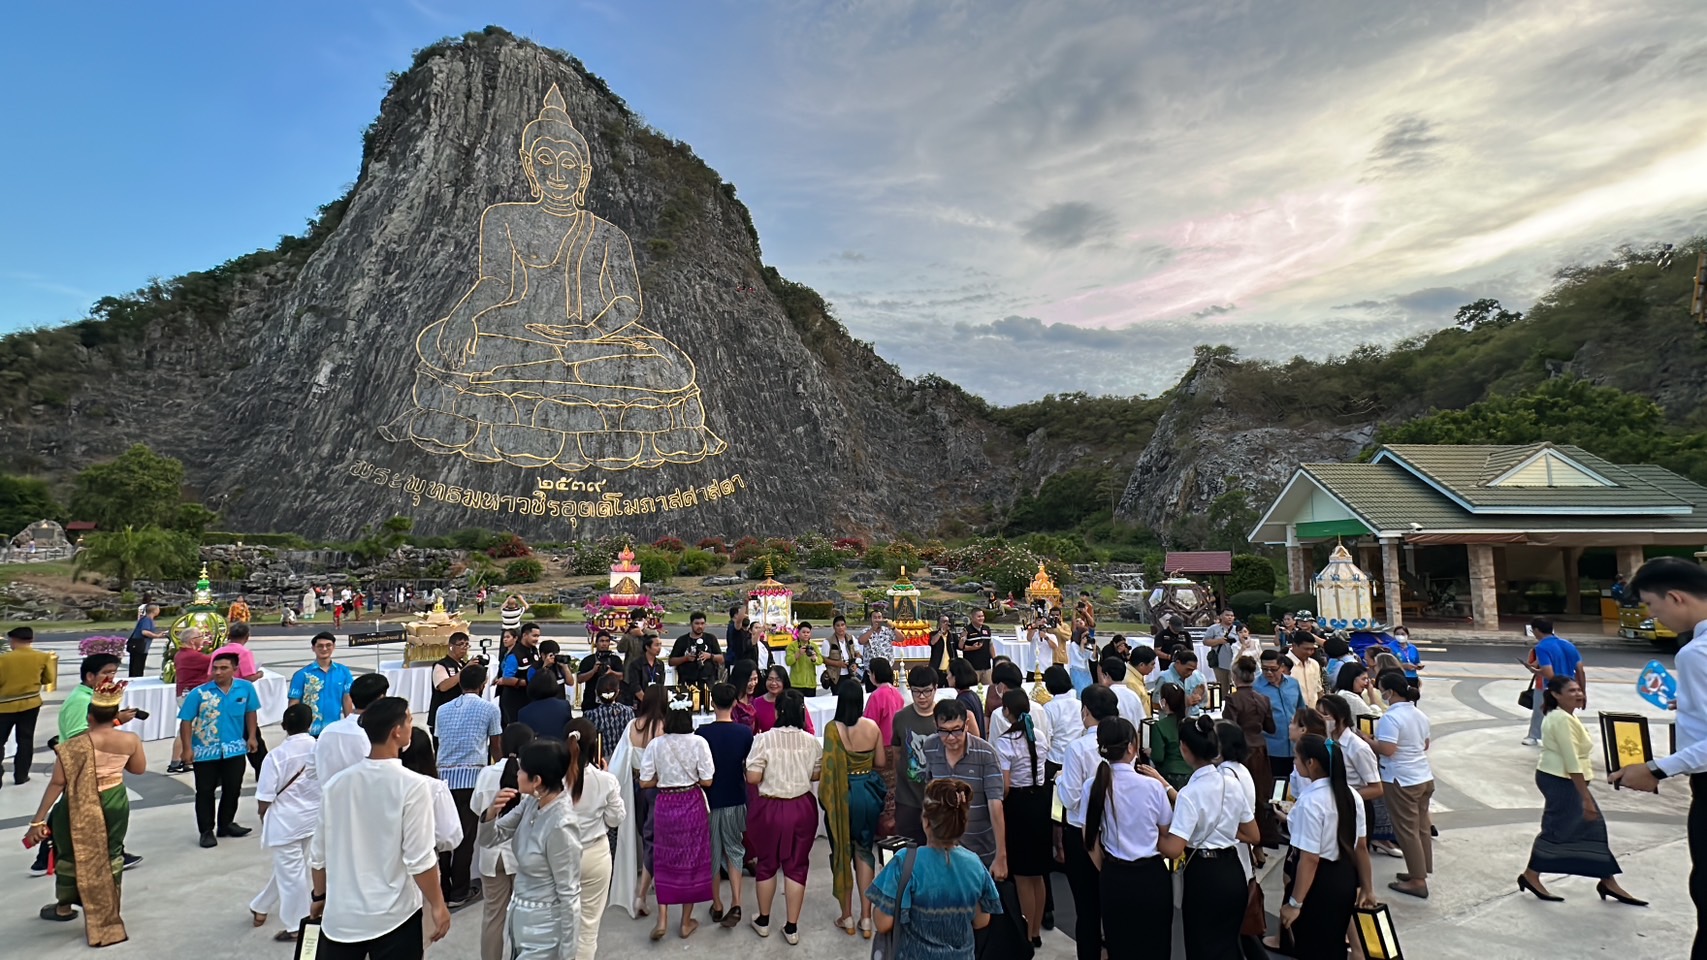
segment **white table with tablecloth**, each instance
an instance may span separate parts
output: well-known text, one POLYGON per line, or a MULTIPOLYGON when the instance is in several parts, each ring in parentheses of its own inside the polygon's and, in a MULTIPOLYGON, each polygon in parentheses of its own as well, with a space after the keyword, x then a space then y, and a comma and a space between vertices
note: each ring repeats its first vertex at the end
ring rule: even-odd
MULTIPOLYGON (((178 701, 175 684, 162 682, 157 676, 130 681, 126 687, 122 706, 149 712, 148 719, 137 718, 121 726, 122 730, 137 734, 144 741, 166 740, 176 736, 178 725, 178 701)), ((287 704, 288 678, 274 671, 263 669, 261 678, 252 682, 256 689, 259 701, 257 722, 261 727, 278 723, 287 704)))
POLYGON ((1037 651, 1034 645, 1026 639, 1023 629, 1016 627, 1012 638, 998 634, 992 634, 993 644, 992 655, 1005 655, 1020 668, 1023 676, 1029 676, 1035 668, 1037 660, 1037 651))
MULTIPOLYGON (((389 682, 388 695, 404 697, 409 700, 411 712, 417 716, 419 722, 424 723, 431 707, 434 667, 431 663, 407 666, 401 661, 387 661, 380 664, 380 672, 389 682)), ((501 689, 492 682, 496 677, 496 673, 489 673, 488 681, 482 693, 485 700, 496 702, 501 689)))

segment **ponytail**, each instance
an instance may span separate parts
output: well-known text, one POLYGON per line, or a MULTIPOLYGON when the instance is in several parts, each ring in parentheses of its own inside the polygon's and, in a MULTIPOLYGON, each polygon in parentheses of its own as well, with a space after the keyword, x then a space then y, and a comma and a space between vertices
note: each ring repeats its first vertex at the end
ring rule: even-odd
POLYGON ((1406 701, 1415 704, 1420 698, 1420 692, 1417 687, 1413 687, 1403 673, 1398 670, 1389 670, 1381 673, 1378 679, 1378 687, 1381 691, 1394 693, 1406 701))
MULTIPOLYGON (((501 738, 501 745, 506 757, 499 783, 500 789, 519 790, 519 753, 536 738, 534 731, 526 725, 518 722, 504 728, 501 738)), ((510 800, 499 813, 507 813, 520 803, 520 794, 510 800)))
POLYGON ((1349 787, 1343 750, 1336 741, 1314 734, 1307 734, 1298 741, 1297 752, 1301 758, 1313 760, 1324 767, 1333 794, 1338 817, 1337 838, 1341 857, 1350 858, 1354 853, 1357 841, 1355 796, 1349 787))
POLYGON ((1128 720, 1119 717, 1106 719, 1097 725, 1097 746, 1099 755, 1103 758, 1095 775, 1089 796, 1084 837, 1087 851, 1095 846, 1102 831, 1105 811, 1113 812, 1108 803, 1108 796, 1112 789, 1112 764, 1123 762, 1131 746, 1136 740, 1136 731, 1128 720))
POLYGON ((1038 774, 1038 761, 1035 730, 1030 713, 1030 701, 1023 689, 1015 688, 1004 693, 999 709, 1003 709, 1013 718, 1014 722, 1008 733, 1011 735, 1014 730, 1021 730, 1028 746, 1032 780, 1034 785, 1040 785, 1042 781, 1038 774))

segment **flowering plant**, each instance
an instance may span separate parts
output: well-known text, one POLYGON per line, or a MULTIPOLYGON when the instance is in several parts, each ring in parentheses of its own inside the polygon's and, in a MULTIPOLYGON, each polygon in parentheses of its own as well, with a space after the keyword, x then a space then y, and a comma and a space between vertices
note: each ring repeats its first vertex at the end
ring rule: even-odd
POLYGON ((97 654, 109 654, 117 656, 124 654, 128 638, 119 636, 90 636, 79 642, 79 651, 82 656, 86 657, 97 654))

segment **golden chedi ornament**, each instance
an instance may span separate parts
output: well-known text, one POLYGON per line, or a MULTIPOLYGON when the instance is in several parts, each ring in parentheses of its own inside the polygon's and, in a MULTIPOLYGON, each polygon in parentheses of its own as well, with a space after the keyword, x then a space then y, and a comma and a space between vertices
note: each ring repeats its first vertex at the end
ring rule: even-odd
POLYGON ((223 646, 226 642, 229 630, 228 620, 216 608, 207 567, 204 563, 201 569, 192 600, 168 628, 168 644, 161 671, 161 680, 165 683, 175 683, 175 666, 173 661, 176 651, 185 645, 186 638, 195 630, 199 635, 196 639, 198 645, 210 650, 223 646))
POLYGON ((458 632, 468 633, 471 624, 447 613, 441 596, 429 613, 420 616, 418 620, 405 625, 406 641, 404 659, 406 666, 429 666, 449 655, 449 643, 451 635, 458 632))

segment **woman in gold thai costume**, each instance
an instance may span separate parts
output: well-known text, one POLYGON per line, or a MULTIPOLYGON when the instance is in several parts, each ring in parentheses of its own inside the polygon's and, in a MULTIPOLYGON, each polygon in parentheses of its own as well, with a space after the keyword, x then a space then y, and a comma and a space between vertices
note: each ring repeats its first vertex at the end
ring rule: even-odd
POLYGON ((75 918, 74 904, 83 906, 88 944, 97 947, 123 942, 128 938, 119 911, 119 889, 123 866, 123 845, 128 828, 129 806, 124 773, 145 774, 148 765, 140 738, 113 726, 123 700, 124 683, 107 683, 96 689, 90 701, 87 730, 58 744, 54 771, 26 835, 26 844, 35 844, 51 834, 56 857, 56 902, 40 909, 43 920, 68 921, 75 918))

